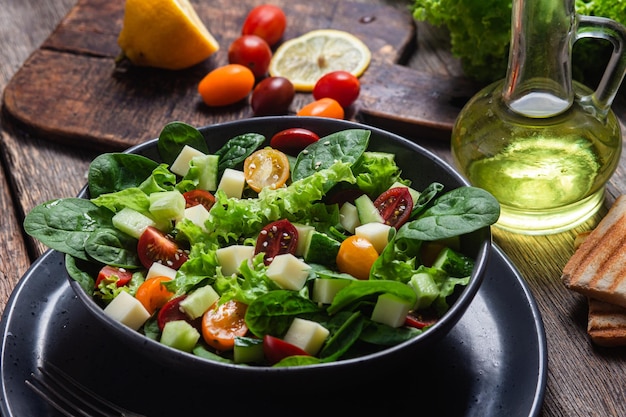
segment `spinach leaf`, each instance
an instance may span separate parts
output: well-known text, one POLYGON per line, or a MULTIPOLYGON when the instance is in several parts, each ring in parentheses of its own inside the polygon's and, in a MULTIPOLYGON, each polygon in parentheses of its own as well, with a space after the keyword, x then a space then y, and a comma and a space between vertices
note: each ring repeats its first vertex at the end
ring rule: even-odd
POLYGON ((91 199, 95 198, 102 194, 115 192, 132 187, 136 187, 144 181, 159 164, 154 161, 141 155, 118 153, 106 153, 96 157, 90 164, 88 174, 88 186, 91 199))
POLYGON ((365 317, 358 311, 356 312, 342 312, 332 317, 330 321, 326 327, 331 331, 331 336, 325 343, 323 347, 318 356, 326 362, 336 361, 347 352, 354 343, 359 339, 365 322, 365 317), (335 329, 336 325, 335 322, 339 322, 339 327, 335 329))
POLYGON ((499 219, 500 207, 498 201, 489 193, 482 189, 474 187, 460 187, 443 195, 436 200, 433 205, 416 219, 405 224, 398 230, 397 239, 413 239, 425 241, 430 241, 452 237, 468 233, 493 224, 499 219))
POLYGON ((91 233, 85 243, 85 250, 88 255, 95 260, 104 264, 126 268, 130 269, 137 268, 141 266, 137 253, 137 239, 130 236, 114 228, 103 228, 91 233))
POLYGON ((337 162, 345 162, 352 165, 359 159, 368 147, 371 131, 362 129, 348 129, 328 135, 309 145, 298 156, 292 174, 292 180, 295 181, 309 176, 322 169, 328 168, 337 162))
POLYGON ((171 165, 175 160, 186 145, 194 148, 208 155, 209 150, 203 135, 199 130, 192 126, 182 122, 176 121, 166 124, 160 133, 157 143, 157 149, 162 159, 166 164, 171 165))
POLYGON ((360 339, 369 343, 382 346, 392 346, 411 339, 423 332, 422 330, 411 327, 403 327, 395 328, 368 320, 367 325, 363 328, 360 339))
POLYGON ((413 289, 407 285, 398 281, 368 280, 363 281, 359 280, 355 280, 338 292, 334 298, 331 304, 327 309, 328 314, 332 315, 344 309, 349 309, 350 306, 364 299, 376 297, 381 294, 386 293, 392 294, 402 299, 408 301, 412 306, 416 301, 416 295, 413 289))
POLYGON ((234 168, 241 163, 261 145, 265 140, 265 136, 255 133, 247 133, 232 138, 221 148, 214 153, 219 156, 218 170, 220 175, 227 168, 234 168))
POLYGON ((83 290, 88 294, 92 294, 95 284, 94 276, 98 273, 99 266, 91 262, 84 261, 77 259, 70 255, 66 254, 65 257, 65 268, 71 278, 78 282, 83 290))
POLYGON ((414 204, 410 217, 412 219, 416 218, 419 214, 423 212, 429 204, 445 186, 439 183, 433 182, 422 191, 419 196, 417 200, 414 204))
POLYGON ((266 334, 281 336, 285 333, 296 315, 318 312, 320 309, 317 304, 293 291, 285 290, 275 290, 259 296, 247 308, 245 319, 250 331, 258 337, 262 337, 266 334))
POLYGON ((58 251, 83 260, 90 260, 85 250, 85 244, 91 233, 104 227, 112 227, 112 221, 113 213, 105 208, 99 207, 87 199, 75 198, 52 200, 37 206, 28 213, 24 221, 24 229, 31 236, 37 239, 47 246, 58 251))

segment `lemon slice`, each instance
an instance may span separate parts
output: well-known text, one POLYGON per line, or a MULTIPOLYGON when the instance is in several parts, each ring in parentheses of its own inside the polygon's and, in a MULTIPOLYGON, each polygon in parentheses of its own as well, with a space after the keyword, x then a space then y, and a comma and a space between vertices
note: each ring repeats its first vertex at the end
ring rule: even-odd
POLYGON ((275 52, 270 63, 269 72, 271 76, 281 76, 288 79, 293 83, 296 90, 306 92, 312 91, 318 79, 325 74, 334 71, 341 70, 348 71, 358 78, 367 69, 371 58, 371 53, 367 46, 359 39, 353 35, 344 31, 328 29, 310 31, 299 37, 290 39, 282 44, 275 52))
POLYGON ((134 64, 140 66, 148 66, 175 70, 187 68, 203 61, 219 49, 218 43, 203 23, 188 0, 126 0, 122 29, 118 38, 118 44, 121 48, 124 56, 134 64))

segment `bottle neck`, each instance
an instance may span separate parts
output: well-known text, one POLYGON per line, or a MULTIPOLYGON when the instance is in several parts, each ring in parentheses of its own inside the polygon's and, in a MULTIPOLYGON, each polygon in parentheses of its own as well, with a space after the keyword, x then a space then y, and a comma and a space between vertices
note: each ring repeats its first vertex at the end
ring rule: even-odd
POLYGON ((524 116, 537 118, 548 117, 561 113, 570 107, 574 99, 572 84, 571 55, 576 19, 573 0, 513 0, 511 38, 508 67, 503 92, 503 100, 510 109, 524 116))

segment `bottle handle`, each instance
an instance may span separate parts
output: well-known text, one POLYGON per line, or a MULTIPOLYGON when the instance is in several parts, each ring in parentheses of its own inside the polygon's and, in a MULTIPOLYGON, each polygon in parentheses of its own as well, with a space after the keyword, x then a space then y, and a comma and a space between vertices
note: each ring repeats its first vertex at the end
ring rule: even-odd
POLYGON ((589 96, 582 97, 580 101, 591 105, 599 112, 604 115, 608 113, 615 97, 626 74, 626 28, 619 23, 611 19, 602 17, 579 15, 577 14, 576 28, 574 42, 582 38, 595 38, 607 40, 613 45, 613 51, 610 59, 596 90, 589 96))

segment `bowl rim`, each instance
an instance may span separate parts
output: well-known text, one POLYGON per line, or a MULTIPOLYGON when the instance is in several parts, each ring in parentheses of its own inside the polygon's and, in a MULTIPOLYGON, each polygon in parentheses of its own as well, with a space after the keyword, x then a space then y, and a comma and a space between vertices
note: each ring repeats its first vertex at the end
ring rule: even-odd
MULTIPOLYGON (((102 313, 103 309, 83 290, 79 283, 67 275, 70 284, 77 296, 91 313, 95 315, 120 337, 130 338, 130 344, 156 350, 160 362, 162 357, 175 364, 185 363, 194 367, 218 369, 226 372, 234 370, 248 374, 285 374, 322 372, 328 368, 351 367, 359 363, 388 359, 395 356, 417 344, 420 348, 428 346, 437 341, 458 322, 469 304, 475 296, 483 282, 492 246, 492 236, 490 226, 474 231, 484 234, 476 256, 476 265, 468 282, 444 316, 426 331, 406 341, 361 356, 324 363, 283 367, 259 366, 215 361, 169 347, 130 328, 102 313)), ((335 131, 353 128, 366 129, 374 133, 391 138, 402 147, 408 148, 423 155, 446 171, 462 186, 470 186, 469 182, 455 169, 440 157, 417 143, 389 131, 357 122, 345 120, 314 117, 290 116, 266 116, 218 123, 198 128, 208 141, 206 133, 218 129, 226 129, 232 126, 244 127, 257 125, 260 123, 277 124, 293 122, 302 127, 323 123, 329 126, 331 130, 335 131)), ((126 149, 122 153, 133 154, 155 146, 159 138, 154 138, 126 149)), ((88 186, 84 185, 78 194, 78 198, 89 198, 88 186)))

